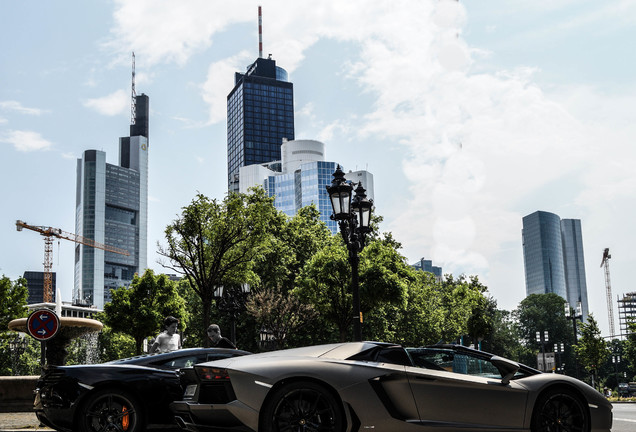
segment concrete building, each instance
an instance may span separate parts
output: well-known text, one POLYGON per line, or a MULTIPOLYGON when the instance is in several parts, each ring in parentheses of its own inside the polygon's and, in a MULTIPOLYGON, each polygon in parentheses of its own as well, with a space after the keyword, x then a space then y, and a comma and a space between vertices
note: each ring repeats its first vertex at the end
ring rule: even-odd
POLYGON ((632 333, 629 328, 629 323, 636 323, 636 292, 632 292, 624 294, 622 298, 618 297, 618 308, 620 332, 620 337, 625 338, 628 334, 632 333))
POLYGON ((227 144, 228 190, 234 192, 239 191, 239 169, 244 166, 259 165, 281 160, 281 146, 284 139, 294 140, 294 119, 293 84, 289 82, 287 72, 276 65, 273 59, 258 58, 247 69, 245 73, 235 73, 235 86, 227 97, 227 144))
MULTIPOLYGON (((268 164, 244 166, 239 169, 239 192, 248 193, 249 188, 258 185, 263 186, 269 196, 274 197, 274 207, 290 216, 295 215, 301 208, 314 203, 321 214, 320 218, 333 233, 338 233, 337 223, 330 219, 332 212, 331 204, 326 189, 333 179, 333 174, 338 164, 334 162, 325 161, 324 143, 313 140, 283 140, 281 149, 282 161, 272 161, 268 164)), ((372 200, 374 196, 373 175, 367 171, 350 171, 345 174, 345 178, 353 183, 361 182, 366 191, 367 198, 372 200)))
POLYGON ((135 273, 143 273, 147 266, 148 182, 149 120, 149 97, 143 94, 136 96, 136 116, 130 128, 130 136, 119 138, 119 165, 106 164, 106 152, 87 149, 77 163, 76 233, 100 243, 126 250, 131 255, 127 256, 79 244, 76 245, 73 302, 80 305, 93 305, 101 310, 110 300, 110 289, 129 285, 135 273))
POLYGON ((577 302, 581 302, 584 322, 589 314, 582 239, 581 222, 577 219, 561 219, 558 215, 543 211, 537 211, 523 218, 522 236, 526 287, 526 295, 535 294, 555 293, 570 303, 571 307, 576 307, 577 302))

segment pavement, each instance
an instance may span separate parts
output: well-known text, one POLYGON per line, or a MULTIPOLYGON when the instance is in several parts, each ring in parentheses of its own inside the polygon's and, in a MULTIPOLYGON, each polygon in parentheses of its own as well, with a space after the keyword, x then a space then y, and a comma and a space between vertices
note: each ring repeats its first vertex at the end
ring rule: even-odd
POLYGON ((39 431, 43 432, 48 431, 52 431, 54 430, 40 424, 34 412, 16 412, 14 413, 0 413, 0 432, 24 432, 39 431))

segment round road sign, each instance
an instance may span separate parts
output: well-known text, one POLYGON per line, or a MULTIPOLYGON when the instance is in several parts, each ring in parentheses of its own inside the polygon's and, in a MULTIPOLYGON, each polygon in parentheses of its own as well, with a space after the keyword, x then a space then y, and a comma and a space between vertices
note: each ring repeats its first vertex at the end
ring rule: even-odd
POLYGON ((41 341, 45 341, 55 336, 60 327, 60 321, 56 313, 48 309, 42 309, 34 311, 30 314, 27 320, 27 333, 37 340, 41 341))

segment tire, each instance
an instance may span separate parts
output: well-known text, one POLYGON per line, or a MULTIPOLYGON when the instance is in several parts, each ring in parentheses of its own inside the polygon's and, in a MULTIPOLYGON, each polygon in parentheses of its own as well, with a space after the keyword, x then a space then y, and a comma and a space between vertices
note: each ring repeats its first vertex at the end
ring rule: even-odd
POLYGON ((311 382, 295 382, 283 386, 277 390, 267 402, 261 418, 261 427, 258 431, 271 432, 344 432, 345 418, 341 404, 336 399, 324 386, 311 382))
POLYGON ((587 409, 578 396, 568 389, 557 389, 547 391, 538 398, 533 412, 531 430, 533 432, 589 432, 589 414, 587 409))
POLYGON ((145 428, 145 424, 143 412, 140 404, 136 398, 126 392, 115 389, 103 389, 89 396, 79 413, 79 422, 81 432, 142 432, 145 428))

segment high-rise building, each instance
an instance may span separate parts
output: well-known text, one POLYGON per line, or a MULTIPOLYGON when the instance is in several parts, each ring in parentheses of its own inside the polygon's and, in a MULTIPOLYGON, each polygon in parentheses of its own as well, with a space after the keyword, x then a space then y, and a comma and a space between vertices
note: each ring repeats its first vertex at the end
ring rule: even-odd
POLYGON ((272 58, 259 58, 247 68, 245 73, 235 73, 235 86, 227 97, 227 144, 228 190, 234 192, 239 191, 239 167, 281 160, 281 146, 284 138, 294 140, 294 121, 293 84, 289 82, 287 72, 276 65, 272 58))
POLYGON ((435 276, 438 281, 441 281, 443 276, 441 267, 432 265, 432 260, 428 260, 421 258, 420 260, 410 266, 418 270, 425 271, 431 273, 435 276))
MULTIPOLYGON (((25 271, 23 275, 27 282, 28 296, 27 304, 41 303, 44 302, 44 272, 38 271, 25 271)), ((51 273, 52 302, 55 303, 56 299, 56 272, 51 273)))
MULTIPOLYGON (((263 186, 269 196, 274 197, 274 207, 290 216, 295 215, 301 208, 313 203, 320 213, 320 218, 334 234, 338 232, 337 222, 330 219, 332 209, 326 187, 331 184, 338 163, 324 160, 324 143, 313 140, 297 140, 291 141, 283 140, 281 151, 282 161, 274 161, 268 164, 244 166, 240 168, 239 192, 246 193, 250 187, 258 185, 263 186)), ((374 192, 373 175, 367 171, 350 171, 344 174, 346 180, 356 184, 360 181, 366 190, 367 198, 373 200, 374 192)))
POLYGON ((143 94, 135 96, 136 113, 130 128, 130 136, 119 138, 119 165, 106 164, 106 152, 87 149, 77 163, 76 233, 87 238, 128 251, 130 255, 126 256, 83 245, 76 245, 73 301, 78 304, 93 305, 101 310, 110 300, 110 289, 129 285, 135 273, 142 273, 146 268, 147 260, 148 178, 149 97, 143 94))
POLYGON ((589 309, 587 294, 586 276, 585 271, 581 222, 579 219, 561 219, 561 228, 567 295, 567 300, 569 304, 574 306, 580 301, 584 319, 586 322, 589 309))
POLYGON ((526 295, 552 293, 557 294, 569 302, 572 307, 581 302, 584 320, 587 319, 589 308, 588 304, 581 227, 580 219, 561 219, 558 215, 542 211, 538 211, 524 217, 522 234, 526 288, 526 295))

